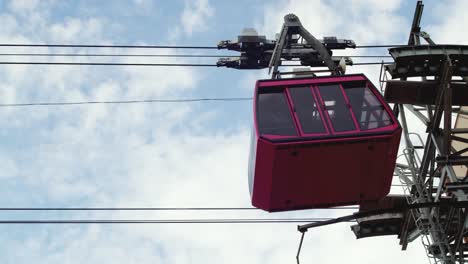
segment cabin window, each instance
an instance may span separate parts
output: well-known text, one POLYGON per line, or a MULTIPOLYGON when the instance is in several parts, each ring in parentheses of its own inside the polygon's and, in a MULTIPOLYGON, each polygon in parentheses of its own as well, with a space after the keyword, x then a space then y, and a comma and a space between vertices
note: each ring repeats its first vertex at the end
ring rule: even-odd
POLYGON ((260 93, 258 99, 257 114, 259 130, 260 134, 276 135, 283 136, 297 136, 297 132, 295 126, 290 110, 287 99, 283 90, 279 91, 264 93, 260 93))
POLYGON ((360 82, 354 83, 344 83, 343 87, 347 96, 349 100, 361 130, 367 130, 379 128, 391 125, 393 123, 391 119, 384 106, 367 86, 365 82, 360 82))
POLYGON ((312 91, 310 87, 298 87, 288 89, 291 96, 295 112, 301 127, 304 134, 317 134, 326 133, 318 107, 313 95, 312 91))
POLYGON ((357 130, 353 120, 347 103, 346 102, 341 89, 339 85, 319 85, 319 91, 324 103, 326 112, 328 115, 332 125, 335 132, 341 132, 352 131, 357 130))

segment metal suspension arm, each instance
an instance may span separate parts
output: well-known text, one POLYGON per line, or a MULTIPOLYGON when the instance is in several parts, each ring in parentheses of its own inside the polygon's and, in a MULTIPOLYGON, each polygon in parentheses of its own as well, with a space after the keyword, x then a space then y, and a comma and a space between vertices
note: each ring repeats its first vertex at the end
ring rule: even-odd
POLYGON ((343 73, 341 69, 339 69, 332 59, 329 51, 322 43, 303 27, 299 19, 295 14, 289 14, 284 17, 284 23, 277 43, 274 49, 269 65, 269 73, 273 67, 273 73, 272 77, 273 79, 277 77, 278 67, 280 65, 283 49, 287 46, 291 44, 293 35, 298 35, 308 42, 306 43, 318 52, 318 54, 325 65, 331 71, 335 74, 341 74, 343 73))

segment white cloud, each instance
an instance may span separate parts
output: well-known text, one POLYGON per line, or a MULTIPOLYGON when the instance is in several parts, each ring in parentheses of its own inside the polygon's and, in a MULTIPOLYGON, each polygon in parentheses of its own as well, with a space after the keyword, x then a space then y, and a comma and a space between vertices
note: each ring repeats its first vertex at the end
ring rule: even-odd
POLYGON ((16 32, 18 28, 18 24, 17 21, 13 15, 7 14, 0 14, 0 24, 4 26, 0 27, 0 32, 2 36, 9 35, 10 35, 16 32))
POLYGON ((210 5, 209 0, 186 0, 184 9, 181 15, 181 22, 183 30, 186 34, 191 35, 196 32, 200 32, 205 30, 208 28, 207 21, 213 16, 215 11, 213 7, 210 5))
POLYGON ((265 14, 260 18, 263 20, 258 22, 259 34, 265 34, 270 38, 274 37, 277 32, 278 34, 284 21, 283 17, 289 13, 293 13, 297 15, 303 24, 311 33, 317 37, 322 36, 327 36, 336 31, 336 28, 345 17, 341 16, 337 16, 332 6, 325 4, 319 0, 314 0, 310 1, 306 0, 298 0, 296 1, 278 2, 271 3, 266 6, 265 14))
POLYGON ((4 153, 0 153, 0 163, 2 167, 2 169, 0 174, 0 178, 2 179, 16 177, 19 171, 15 160, 9 157, 4 153))
POLYGON ((78 38, 82 41, 93 41, 93 43, 99 42, 100 40, 95 38, 102 35, 103 27, 103 22, 99 19, 95 18, 91 18, 83 20, 78 18, 67 18, 64 22, 56 23, 49 26, 50 37, 51 41, 59 43, 67 43, 76 42, 78 38))
POLYGON ((422 30, 426 31, 430 34, 433 41, 439 44, 456 44, 465 45, 468 41, 468 36, 464 33, 468 24, 468 18, 465 11, 468 7, 468 2, 459 0, 455 1, 442 1, 435 3, 435 6, 431 7, 425 7, 425 11, 423 21, 430 21, 423 24, 422 30), (434 19, 430 20, 426 17, 430 15, 438 16, 434 19), (443 15, 439 17, 442 14, 451 14, 449 15, 443 15))
POLYGON ((14 103, 16 98, 16 96, 15 87, 14 87, 10 85, 0 85, 0 94, 2 95, 0 101, 5 104, 10 103, 14 103))
POLYGON ((134 4, 141 8, 152 8, 154 3, 153 0, 133 0, 134 4))
POLYGON ((31 11, 33 10, 39 5, 40 1, 38 0, 11 0, 9 4, 10 9, 14 12, 18 12, 31 11))

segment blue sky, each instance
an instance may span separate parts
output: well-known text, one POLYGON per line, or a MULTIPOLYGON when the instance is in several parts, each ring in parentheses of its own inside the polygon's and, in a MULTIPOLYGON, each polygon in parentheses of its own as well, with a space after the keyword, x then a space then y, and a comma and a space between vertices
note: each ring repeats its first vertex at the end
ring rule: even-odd
MULTIPOLYGON (((146 104, 0 108, 0 179, 1 207, 123 207, 127 206, 214 207, 250 207, 247 180, 247 166, 252 105, 248 102, 208 103, 187 104, 146 104)), ((0 43, 105 44, 169 44, 215 46, 219 40, 235 39, 243 27, 253 27, 270 38, 279 30, 285 14, 295 12, 310 32, 318 37, 334 35, 340 38, 352 38, 359 44, 405 43, 416 1, 341 0, 329 1, 308 0, 286 1, 217 1, 209 0, 171 1, 153 0, 105 1, 0 0, 0 43)), ((280 225, 203 225, 43 226, 0 226, 0 259, 2 263, 245 263, 293 263, 299 237, 295 224, 280 225)), ((268 77, 265 71, 243 71, 221 68, 162 68, 24 66, 0 66, 0 103, 207 97, 248 97, 252 95, 255 80, 268 77)), ((304 262, 334 263, 342 261, 349 263, 388 263, 401 262, 426 263, 427 259, 419 241, 414 242, 406 252, 401 252, 395 236, 356 241, 347 223, 309 231, 303 249, 304 262)), ((34 218, 49 219, 87 218, 92 219, 126 218, 244 218, 337 216, 346 212, 310 210, 302 212, 271 214, 256 212, 196 213, 118 213, 114 212, 72 213, 28 213, 0 212, 0 219, 34 218)), ((468 6, 467 1, 426 1, 422 26, 440 43, 466 43, 468 38, 462 34, 468 22, 463 12, 468 6)), ((189 54, 229 54, 223 51, 162 50, 148 51, 73 49, 23 49, 1 48, 0 52, 95 52, 189 54)), ((214 60, 131 58, 122 62, 214 62, 214 60)), ((363 72, 376 81, 379 67, 351 67, 348 72, 363 72)), ((387 55, 387 50, 348 50, 346 54, 387 55)), ((90 61, 90 58, 42 58, 53 61, 90 61)))

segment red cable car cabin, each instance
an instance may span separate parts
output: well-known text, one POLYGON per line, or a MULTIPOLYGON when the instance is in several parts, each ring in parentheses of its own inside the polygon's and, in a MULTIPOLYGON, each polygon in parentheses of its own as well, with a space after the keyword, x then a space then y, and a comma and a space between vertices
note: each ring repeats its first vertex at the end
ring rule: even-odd
POLYGON ((279 211, 358 204, 362 201, 376 200, 384 197, 389 193, 401 134, 401 129, 394 115, 377 90, 365 76, 361 74, 357 75, 333 76, 296 79, 264 80, 257 81, 254 102, 254 120, 255 124, 252 138, 249 168, 249 181, 252 203, 255 207, 268 211, 279 211))

